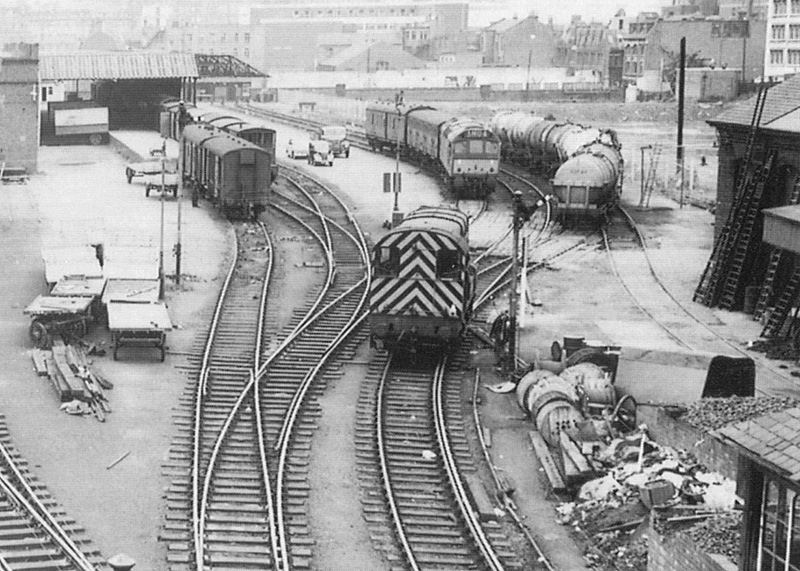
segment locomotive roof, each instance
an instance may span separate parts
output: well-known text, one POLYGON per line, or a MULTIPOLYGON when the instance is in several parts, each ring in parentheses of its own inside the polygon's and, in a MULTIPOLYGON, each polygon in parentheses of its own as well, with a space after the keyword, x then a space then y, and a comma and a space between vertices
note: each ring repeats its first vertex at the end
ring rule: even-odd
POLYGON ((446 127, 444 133, 446 137, 452 141, 466 132, 472 130, 481 130, 481 139, 490 139, 499 140, 498 136, 483 123, 473 118, 458 118, 451 121, 446 127))
POLYGON ((388 232, 375 246, 379 246, 387 237, 410 231, 420 231, 434 233, 450 237, 461 251, 468 252, 468 218, 466 214, 457 209, 441 207, 421 207, 405 217, 402 223, 388 232))

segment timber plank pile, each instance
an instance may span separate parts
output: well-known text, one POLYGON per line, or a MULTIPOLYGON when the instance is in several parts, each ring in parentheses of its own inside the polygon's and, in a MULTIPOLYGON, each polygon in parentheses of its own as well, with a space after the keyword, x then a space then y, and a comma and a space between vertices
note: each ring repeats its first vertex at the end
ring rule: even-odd
POLYGON ((94 415, 99 421, 104 422, 106 414, 112 412, 104 391, 113 388, 113 384, 109 381, 93 366, 82 345, 68 344, 56 339, 51 350, 33 349, 30 353, 37 376, 48 377, 62 404, 62 409, 71 414, 82 415, 94 415))

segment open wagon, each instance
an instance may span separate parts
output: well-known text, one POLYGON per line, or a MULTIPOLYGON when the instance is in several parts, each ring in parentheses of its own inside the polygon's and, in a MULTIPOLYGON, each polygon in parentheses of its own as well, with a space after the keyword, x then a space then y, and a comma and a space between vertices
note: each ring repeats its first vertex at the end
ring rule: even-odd
POLYGON ((89 324, 92 320, 91 308, 94 298, 82 296, 52 296, 38 295, 35 300, 24 309, 23 313, 32 317, 32 321, 29 330, 29 336, 36 346, 43 349, 50 348, 53 336, 58 334, 65 335, 82 336, 87 332, 89 324))
POLYGON ((107 305, 108 325, 112 337, 113 357, 117 361, 119 348, 123 346, 153 347, 160 350, 160 360, 164 361, 166 348, 166 333, 173 328, 166 306, 162 303, 136 303, 112 302, 107 305))

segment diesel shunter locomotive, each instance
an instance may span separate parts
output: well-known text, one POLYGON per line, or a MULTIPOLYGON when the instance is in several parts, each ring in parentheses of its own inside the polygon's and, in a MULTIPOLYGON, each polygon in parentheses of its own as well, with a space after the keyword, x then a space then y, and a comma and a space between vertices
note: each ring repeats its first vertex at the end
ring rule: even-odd
POLYGON ((475 268, 470 262, 467 215, 459 210, 451 207, 421 207, 410 214, 376 243, 372 251, 372 282, 370 292, 370 314, 369 318, 371 346, 393 350, 432 349, 436 351, 447 351, 456 347, 471 316, 475 290, 475 268))

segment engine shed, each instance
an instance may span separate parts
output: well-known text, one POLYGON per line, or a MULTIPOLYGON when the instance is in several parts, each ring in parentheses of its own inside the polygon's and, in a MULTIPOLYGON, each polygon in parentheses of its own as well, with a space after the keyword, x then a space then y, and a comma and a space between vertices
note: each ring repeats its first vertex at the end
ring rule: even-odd
POLYGON ((100 52, 93 51, 59 55, 43 55, 40 60, 40 112, 42 116, 42 141, 51 139, 56 135, 55 108, 94 109, 107 108, 108 129, 159 129, 160 102, 169 97, 180 98, 191 102, 195 102, 195 86, 198 75, 195 55, 188 53, 126 52, 100 52))
POLYGON ((800 208, 800 157, 797 152, 800 142, 800 75, 770 88, 762 88, 758 95, 731 108, 708 122, 718 131, 719 155, 715 240, 711 256, 695 292, 694 300, 708 306, 734 310, 744 310, 764 324, 763 337, 786 336, 790 316, 800 291, 800 266, 796 253, 800 251, 800 241, 793 248, 787 249, 786 236, 778 237, 775 229, 798 223, 787 216, 770 216, 779 207, 800 208))

